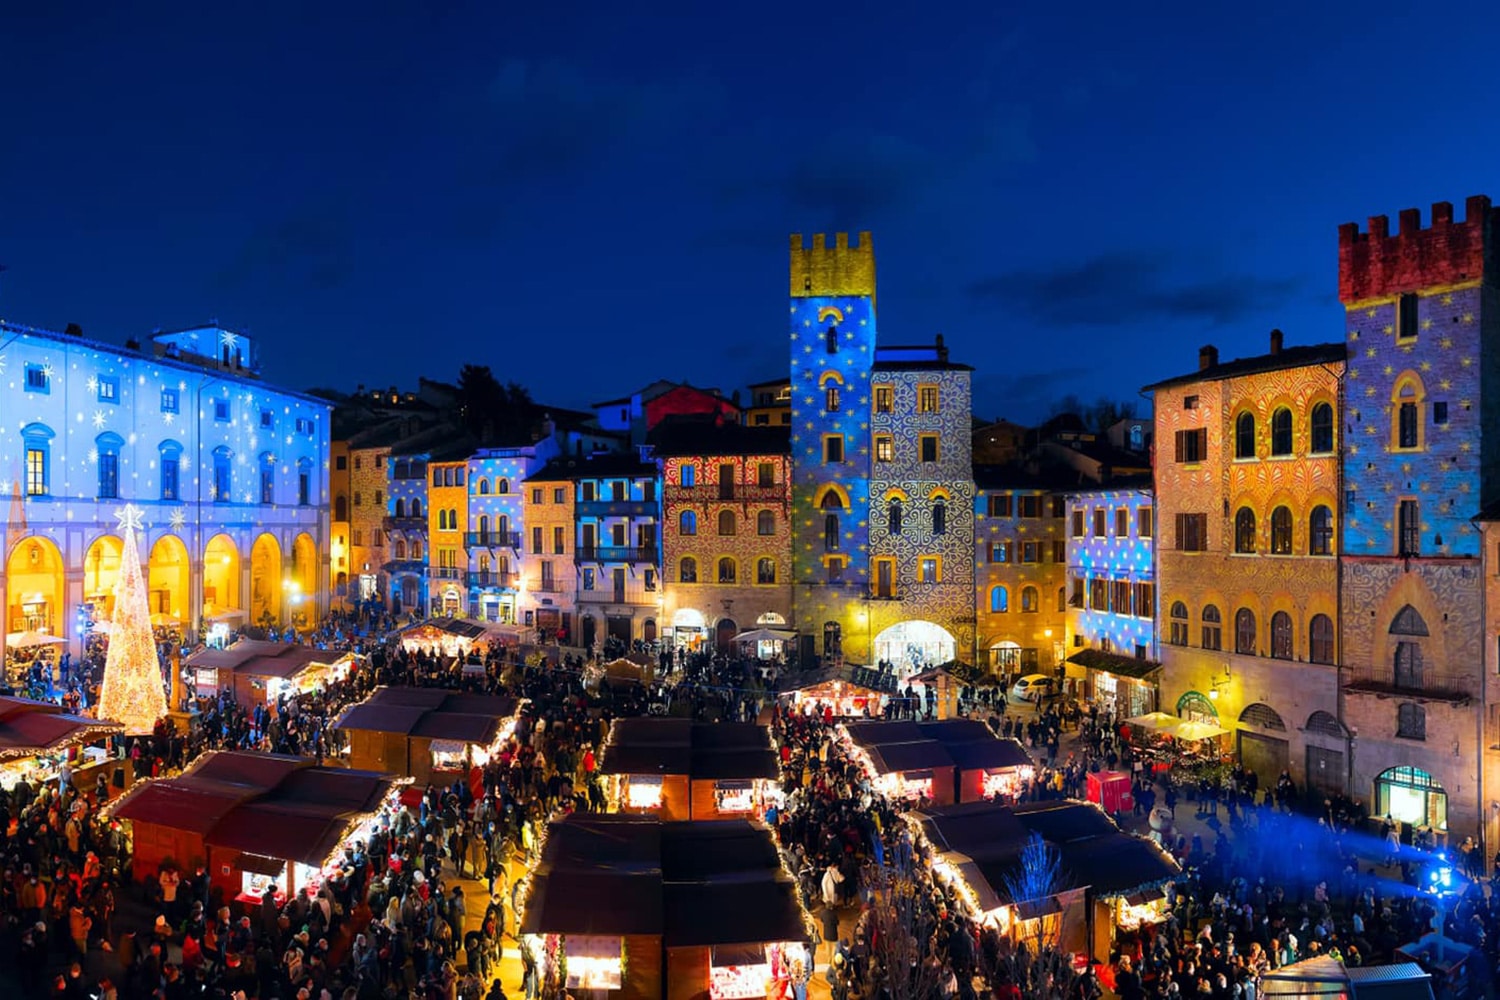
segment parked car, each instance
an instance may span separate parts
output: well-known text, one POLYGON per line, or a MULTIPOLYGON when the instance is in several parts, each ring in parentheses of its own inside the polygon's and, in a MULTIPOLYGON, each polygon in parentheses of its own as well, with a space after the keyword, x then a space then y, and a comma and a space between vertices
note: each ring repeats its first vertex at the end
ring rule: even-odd
POLYGON ((1057 679, 1041 674, 1029 674, 1018 679, 1010 691, 1011 701, 1030 701, 1038 704, 1044 699, 1059 692, 1057 679))

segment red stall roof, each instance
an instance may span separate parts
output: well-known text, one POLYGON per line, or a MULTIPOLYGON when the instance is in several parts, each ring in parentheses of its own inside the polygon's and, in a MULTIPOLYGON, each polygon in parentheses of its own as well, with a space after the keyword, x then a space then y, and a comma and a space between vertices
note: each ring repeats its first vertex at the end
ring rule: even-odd
POLYGON ((206 648, 193 654, 185 661, 186 665, 198 668, 212 668, 250 676, 289 679, 301 674, 310 664, 329 665, 337 662, 349 654, 297 644, 248 639, 241 639, 225 649, 206 648))
POLYGON ((364 701, 349 707, 334 726, 342 730, 361 730, 447 740, 484 746, 494 742, 506 720, 513 716, 518 708, 516 700, 507 696, 464 694, 440 690, 404 687, 381 687, 364 701))
POLYGON ((20 698, 0 696, 0 760, 25 758, 96 740, 123 731, 124 727, 117 723, 67 714, 57 705, 20 698))

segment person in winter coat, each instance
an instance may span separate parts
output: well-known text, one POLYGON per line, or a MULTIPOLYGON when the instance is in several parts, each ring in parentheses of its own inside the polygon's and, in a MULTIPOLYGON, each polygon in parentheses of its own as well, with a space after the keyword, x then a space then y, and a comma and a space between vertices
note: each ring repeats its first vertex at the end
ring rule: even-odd
POLYGON ((821 883, 821 890, 825 906, 834 907, 839 904, 839 886, 844 882, 844 877, 836 864, 830 864, 825 870, 821 883))

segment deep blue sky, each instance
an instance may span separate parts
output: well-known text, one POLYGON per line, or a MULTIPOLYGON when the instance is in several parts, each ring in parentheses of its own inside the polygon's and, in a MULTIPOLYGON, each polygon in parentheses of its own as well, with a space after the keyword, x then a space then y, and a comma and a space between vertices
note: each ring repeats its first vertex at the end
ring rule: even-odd
POLYGON ((1297 343, 1337 339, 1336 225, 1429 202, 1499 192, 1493 51, 1500 13, 1492 1, 1448 5, 1441 20, 1401 11, 1418 5, 1323 0, 1312 4, 914 4, 875 0, 840 11, 806 1, 788 5, 538 3, 3 4, 0 15, 5 61, 0 131, 0 317, 112 339, 214 319, 260 337, 269 378, 296 386, 415 383, 416 373, 451 379, 465 360, 485 363, 557 404, 584 405, 665 375, 730 388, 785 372, 787 233, 873 229, 877 246, 881 340, 897 344, 945 334, 956 358, 976 365, 976 413, 1034 420, 1062 393, 1133 398, 1140 384, 1193 368, 1200 343, 1217 342, 1225 357, 1263 352, 1272 325, 1297 343))

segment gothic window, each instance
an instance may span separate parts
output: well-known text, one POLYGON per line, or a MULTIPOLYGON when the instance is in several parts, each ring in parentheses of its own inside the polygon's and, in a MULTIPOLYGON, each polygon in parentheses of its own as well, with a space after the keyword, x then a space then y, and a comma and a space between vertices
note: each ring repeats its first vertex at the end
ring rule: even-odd
POLYGON ((1292 541, 1293 533, 1292 514, 1287 506, 1278 506, 1272 511, 1270 526, 1270 550, 1272 555, 1290 555, 1292 551, 1292 541))
POLYGON ((1208 650, 1222 650, 1222 620, 1220 610, 1214 605, 1209 605, 1204 608, 1201 616, 1202 628, 1202 635, 1201 648, 1208 650))
POLYGON ((1293 422, 1291 410, 1282 406, 1274 411, 1271 420, 1271 455, 1276 456, 1289 456, 1293 454, 1293 422))
POLYGON ((1235 623, 1235 652, 1244 655, 1256 655, 1256 621, 1254 612, 1247 608, 1241 608, 1236 612, 1235 623))
POLYGON ((1250 459, 1256 457, 1255 438, 1255 416, 1249 412, 1243 412, 1237 417, 1235 425, 1235 458, 1240 459, 1250 459))
POLYGON ((1396 614, 1389 629, 1389 634, 1396 635, 1425 637, 1430 635, 1429 630, 1419 612, 1412 606, 1408 604, 1403 606, 1396 614))
POLYGON ((1238 510, 1235 519, 1235 552, 1242 554, 1253 554, 1256 550, 1256 518, 1252 509, 1248 507, 1243 507, 1238 510))
POLYGON ((1169 614, 1169 643, 1178 646, 1186 646, 1188 642, 1188 611, 1184 602, 1178 601, 1172 604, 1169 614))
POLYGON ((1292 620, 1289 614, 1283 611, 1278 611, 1273 616, 1271 622, 1271 654, 1272 658, 1287 660, 1293 659, 1293 631, 1292 620))
POLYGON ((899 499, 892 499, 888 505, 888 533, 892 535, 898 535, 902 533, 903 527, 903 505, 899 499))
POLYGON ((1334 429, 1333 408, 1329 403, 1319 402, 1312 408, 1310 422, 1310 451, 1314 454, 1330 454, 1334 448, 1334 429))
POLYGON ((841 546, 841 534, 839 516, 833 513, 829 513, 824 515, 824 547, 826 551, 838 551, 841 546))
POLYGON ((944 501, 939 500, 934 503, 932 510, 932 531, 934 535, 946 534, 946 505, 944 501))
POLYGON ((1312 617, 1309 624, 1309 662, 1329 665, 1334 662, 1334 638, 1332 621, 1328 615, 1319 614, 1312 617))
POLYGON ((680 511, 679 518, 679 534, 683 536, 691 536, 696 535, 696 531, 697 519, 696 512, 688 510, 680 511))
POLYGON ((1321 556, 1331 555, 1333 543, 1333 526, 1331 510, 1328 506, 1320 505, 1314 507, 1309 517, 1309 554, 1321 556))

